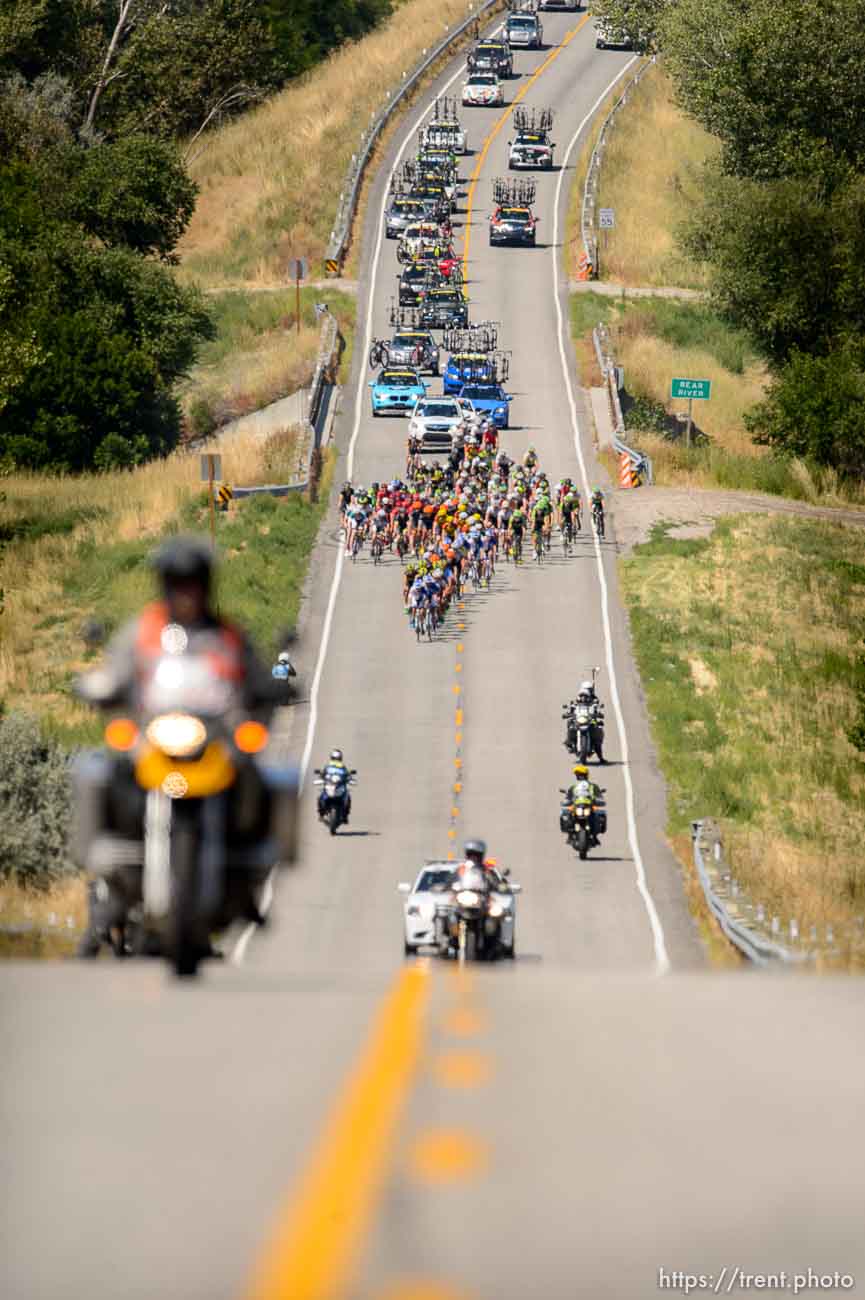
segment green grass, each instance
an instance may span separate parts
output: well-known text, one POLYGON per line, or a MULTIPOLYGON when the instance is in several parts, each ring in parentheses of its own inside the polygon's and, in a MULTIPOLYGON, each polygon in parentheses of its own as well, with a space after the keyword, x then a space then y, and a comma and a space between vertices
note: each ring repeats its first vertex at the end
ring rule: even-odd
POLYGON ((660 298, 629 300, 628 312, 643 319, 648 332, 678 348, 687 349, 700 349, 711 356, 730 373, 740 375, 758 359, 746 333, 728 326, 710 307, 702 303, 660 298))
POLYGON ((570 304, 571 334, 576 339, 590 332, 600 323, 608 324, 610 320, 617 316, 618 300, 591 291, 581 292, 571 294, 570 304))
POLYGON ((49 498, 35 506, 31 496, 19 497, 13 492, 0 492, 0 545, 21 542, 35 542, 46 537, 70 534, 81 524, 106 518, 107 512, 104 508, 95 506, 84 506, 56 509, 49 498))
POLYGON ((851 922, 865 911, 865 884, 861 848, 865 830, 865 765, 848 740, 865 672, 859 652, 865 620, 865 541, 861 530, 823 522, 766 516, 746 516, 719 520, 710 539, 676 539, 663 524, 621 566, 634 646, 668 792, 669 834, 685 838, 692 820, 710 816, 720 820, 733 870, 752 900, 804 925, 851 922))
POLYGON ((197 363, 180 391, 188 426, 197 435, 206 434, 229 420, 256 410, 309 384, 319 349, 320 323, 314 309, 316 302, 326 303, 337 320, 347 346, 348 360, 355 326, 356 302, 352 296, 329 289, 301 288, 300 330, 297 329, 296 291, 292 288, 276 292, 234 290, 208 296, 216 330, 215 338, 201 347, 197 363))

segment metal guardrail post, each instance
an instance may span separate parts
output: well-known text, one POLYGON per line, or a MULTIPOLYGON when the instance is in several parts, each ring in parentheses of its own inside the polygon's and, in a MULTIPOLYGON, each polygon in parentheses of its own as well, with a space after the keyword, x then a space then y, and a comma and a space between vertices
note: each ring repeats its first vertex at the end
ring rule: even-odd
POLYGON ((401 103, 414 89, 429 68, 482 17, 501 5, 503 0, 482 0, 475 11, 457 26, 430 52, 416 66, 409 76, 404 75, 400 89, 386 93, 388 101, 361 136, 359 151, 352 155, 340 196, 340 204, 334 223, 325 259, 325 269, 328 275, 339 275, 347 249, 363 175, 376 142, 383 128, 401 103))
POLYGON ((593 331, 593 340, 596 356, 607 390, 614 425, 613 446, 617 454, 627 454, 635 469, 650 487, 654 482, 653 465, 650 457, 627 444, 625 440, 625 425, 619 397, 617 374, 617 368, 612 352, 608 333, 605 326, 600 323, 593 331))
MULTIPOLYGON (((762 967, 768 967, 780 964, 796 964, 813 958, 814 954, 809 952, 794 952, 779 942, 767 938, 731 914, 712 881, 704 856, 704 835, 707 819, 692 821, 692 839, 694 863, 707 905, 727 938, 749 961, 762 967)), ((772 927, 774 932, 780 933, 780 924, 772 927)), ((715 852, 716 861, 721 861, 721 852, 715 852)), ((734 898, 739 891, 732 881, 734 898)), ((720 837, 713 842, 720 850, 720 837)))

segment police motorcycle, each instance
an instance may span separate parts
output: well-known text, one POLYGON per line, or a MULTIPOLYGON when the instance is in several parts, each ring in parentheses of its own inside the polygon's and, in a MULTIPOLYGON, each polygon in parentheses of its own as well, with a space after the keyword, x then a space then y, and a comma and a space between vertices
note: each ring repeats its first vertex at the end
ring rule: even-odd
POLYGON ((596 793, 596 788, 589 780, 580 780, 571 788, 560 788, 560 792, 564 797, 560 810, 559 825, 569 844, 578 854, 581 860, 587 859, 589 848, 599 844, 599 837, 607 831, 607 813, 596 793))
MULTIPOLYGON (((440 955, 456 958, 460 962, 514 955, 513 911, 496 891, 489 872, 477 865, 454 874, 448 899, 437 904, 436 933, 440 955)), ((513 893, 520 888, 513 885, 513 893)))
POLYGON ((356 783, 356 769, 349 769, 343 764, 341 751, 333 751, 330 763, 322 769, 314 769, 314 784, 322 789, 318 799, 318 818, 325 823, 331 835, 335 835, 340 826, 348 823, 351 807, 350 786, 356 783))
POLYGON ((604 763, 603 749, 604 737, 604 709, 596 694, 595 683, 597 669, 593 669, 591 683, 587 680, 581 684, 577 698, 562 705, 562 718, 566 725, 564 745, 576 758, 579 763, 585 764, 592 755, 596 755, 600 763, 604 763))
POLYGON ((78 695, 105 715, 104 748, 78 755, 72 769, 73 805, 72 858, 90 875, 91 927, 82 956, 96 956, 102 939, 111 943, 117 953, 157 953, 168 957, 177 976, 195 976, 203 958, 213 955, 212 936, 239 921, 264 924, 261 902, 274 867, 296 857, 298 782, 296 768, 277 760, 268 750, 270 705, 250 709, 244 699, 243 682, 222 663, 217 632, 191 646, 184 627, 169 622, 155 633, 155 645, 131 687, 113 677, 110 663, 83 676, 76 685, 78 695))

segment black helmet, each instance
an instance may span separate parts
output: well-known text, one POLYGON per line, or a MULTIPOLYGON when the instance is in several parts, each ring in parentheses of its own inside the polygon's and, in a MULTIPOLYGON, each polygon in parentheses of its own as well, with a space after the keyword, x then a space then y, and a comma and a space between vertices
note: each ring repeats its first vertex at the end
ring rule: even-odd
POLYGON ((482 859, 486 856, 487 847, 485 841, 471 839, 464 842, 464 852, 466 857, 478 856, 482 859))
POLYGON ((198 580, 207 591, 210 586, 215 558, 212 548, 206 540, 193 536, 176 536, 164 542, 153 555, 153 566, 163 588, 170 586, 172 583, 198 580))

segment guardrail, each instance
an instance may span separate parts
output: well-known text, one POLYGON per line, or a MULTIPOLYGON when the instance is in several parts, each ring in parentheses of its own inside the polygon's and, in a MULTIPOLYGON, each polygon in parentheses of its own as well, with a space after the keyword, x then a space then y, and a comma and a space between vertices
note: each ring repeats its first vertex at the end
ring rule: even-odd
POLYGON ((598 207, 597 203, 601 163, 608 136, 613 126, 617 115, 645 73, 657 60, 653 56, 642 65, 628 82, 621 95, 605 117, 591 156, 585 180, 581 218, 581 231, 585 256, 591 269, 591 278, 598 279, 599 246, 597 216, 598 207))
MULTIPOLYGON (((751 909, 759 926, 763 909, 756 909, 741 897, 737 884, 726 866, 719 832, 714 822, 706 819, 692 822, 692 838, 694 863, 707 904, 729 941, 751 962, 764 967, 779 964, 794 964, 813 959, 816 954, 810 951, 796 951, 763 934, 742 914, 751 909)), ((794 936, 799 934, 795 920, 792 924, 794 936)), ((781 924, 773 917, 779 930, 781 924)))
POLYGON ((317 462, 320 458, 321 441, 324 428, 322 417, 325 396, 329 388, 335 387, 334 370, 339 339, 338 321, 326 308, 320 312, 322 319, 318 354, 310 388, 308 408, 299 450, 297 478, 288 483, 233 488, 234 499, 258 495, 285 496, 292 492, 309 490, 317 480, 317 462))
POLYGON ((600 323, 593 331, 593 341, 598 362, 606 387, 614 425, 613 446, 618 455, 626 454, 631 461, 633 468, 649 486, 654 483, 652 458, 628 445, 625 440, 625 427, 619 394, 621 370, 616 364, 613 354, 609 334, 605 326, 600 323))
POLYGON ((361 135, 358 152, 352 155, 340 198, 340 203, 326 254, 326 273, 338 276, 348 246, 363 175, 378 137, 389 119, 406 97, 410 95, 425 74, 473 24, 502 4, 502 0, 481 0, 477 6, 463 22, 458 25, 429 53, 425 51, 420 61, 409 75, 404 74, 403 83, 397 91, 388 93, 388 101, 370 125, 361 135))

